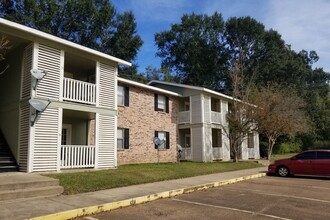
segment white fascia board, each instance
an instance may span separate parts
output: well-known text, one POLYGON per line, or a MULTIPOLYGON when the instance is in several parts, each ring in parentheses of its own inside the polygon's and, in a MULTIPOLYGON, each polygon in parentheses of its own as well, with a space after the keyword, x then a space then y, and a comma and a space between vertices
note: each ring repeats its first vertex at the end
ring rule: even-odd
POLYGON ((222 97, 230 100, 234 100, 234 98, 218 92, 205 88, 201 87, 188 85, 175 83, 166 82, 157 80, 153 80, 149 82, 148 85, 158 84, 162 84, 171 86, 185 88, 189 89, 196 90, 209 93, 214 95, 222 97))
POLYGON ((121 65, 129 66, 133 65, 131 63, 115 57, 106 54, 89 48, 69 41, 38 30, 29 27, 1 18, 0 17, 0 27, 2 26, 1 25, 6 26, 10 28, 15 29, 19 31, 25 32, 34 36, 45 39, 70 47, 89 53, 115 62, 121 65))
POLYGON ((131 85, 143 88, 157 92, 173 96, 179 97, 183 96, 179 94, 174 92, 163 89, 156 87, 148 85, 141 83, 126 79, 118 77, 117 78, 119 83, 122 83, 131 85))

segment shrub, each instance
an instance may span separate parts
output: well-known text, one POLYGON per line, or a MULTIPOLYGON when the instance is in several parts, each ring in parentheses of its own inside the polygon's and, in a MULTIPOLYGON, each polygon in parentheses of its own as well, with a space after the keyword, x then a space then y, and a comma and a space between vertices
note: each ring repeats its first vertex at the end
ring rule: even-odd
POLYGON ((295 142, 284 142, 279 145, 278 146, 275 150, 277 154, 293 153, 297 153, 301 151, 301 143, 295 142))
POLYGON ((330 141, 328 140, 324 141, 315 141, 312 146, 308 147, 309 151, 311 149, 330 149, 330 141))

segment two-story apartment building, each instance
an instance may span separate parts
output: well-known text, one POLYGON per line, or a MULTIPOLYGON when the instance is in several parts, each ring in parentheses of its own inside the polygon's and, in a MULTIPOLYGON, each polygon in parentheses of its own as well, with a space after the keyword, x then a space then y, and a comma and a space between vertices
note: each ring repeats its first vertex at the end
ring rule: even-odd
POLYGON ((109 168, 117 166, 116 141, 117 124, 116 124, 117 106, 116 102, 117 70, 118 65, 130 65, 130 63, 28 27, 9 21, 0 18, 0 34, 8 38, 12 47, 6 55, 5 65, 9 65, 7 71, 0 76, 0 128, 19 166, 19 170, 25 172, 52 171, 58 171, 69 168, 109 168))
POLYGON ((177 162, 177 125, 178 99, 181 95, 170 91, 136 82, 118 77, 117 100, 118 109, 117 138, 117 152, 118 164, 137 163, 172 162, 177 162), (156 146, 153 142, 153 137, 157 137, 161 140, 166 140, 160 146, 156 146))
MULTIPOLYGON (((187 160, 209 162, 216 160, 221 160, 226 161, 231 159, 229 140, 226 134, 228 131, 228 123, 226 120, 226 115, 228 111, 228 105, 233 98, 231 97, 215 91, 201 87, 158 81, 154 80, 149 83, 150 85, 180 94, 178 108, 178 128, 179 144, 183 147, 182 158, 187 160)), ((244 160, 251 159, 259 159, 259 138, 258 133, 251 133, 246 140, 244 140, 241 146, 240 158, 244 160)))

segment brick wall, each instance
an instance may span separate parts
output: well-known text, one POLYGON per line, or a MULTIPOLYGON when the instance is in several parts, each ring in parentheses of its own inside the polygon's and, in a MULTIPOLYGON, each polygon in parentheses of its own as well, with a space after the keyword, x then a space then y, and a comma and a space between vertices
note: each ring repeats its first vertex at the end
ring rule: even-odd
MULTIPOLYGON (((134 86, 131 86, 123 84, 122 86, 129 86, 129 107, 123 106, 118 106, 118 127, 123 128, 129 128, 129 149, 118 150, 118 164, 147 163, 153 163, 157 162, 158 154, 159 152, 159 162, 175 162, 177 159, 177 151, 176 147, 177 143, 177 109, 178 107, 177 98, 169 96, 169 113, 160 112, 154 111, 154 91, 134 86), (165 131, 170 132, 170 149, 156 150, 153 143, 154 134, 155 130, 160 131, 165 131)), ((167 95, 165 94, 158 93, 162 95, 167 95)))

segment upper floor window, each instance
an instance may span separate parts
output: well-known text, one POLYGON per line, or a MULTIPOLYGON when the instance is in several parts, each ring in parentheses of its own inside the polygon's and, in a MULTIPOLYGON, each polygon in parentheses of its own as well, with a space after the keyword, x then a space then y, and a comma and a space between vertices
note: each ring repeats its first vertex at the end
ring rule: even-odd
POLYGON ((118 105, 129 106, 129 89, 128 87, 120 86, 118 84, 117 93, 117 101, 118 105))
POLYGON ((165 96, 161 95, 155 94, 155 111, 169 112, 169 98, 165 96))
POLYGON ((129 149, 129 129, 127 128, 117 128, 117 149, 129 149))
POLYGON ((164 139, 164 142, 160 145, 159 146, 155 145, 155 149, 169 149, 170 147, 170 134, 169 132, 161 131, 155 131, 155 137, 158 137, 162 142, 164 139))
POLYGON ((221 103, 220 99, 214 98, 212 96, 211 101, 211 111, 217 112, 221 112, 221 103))

